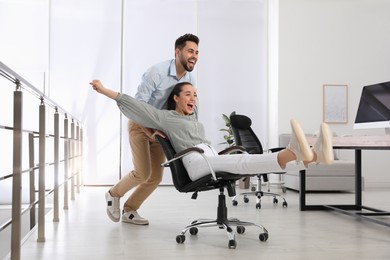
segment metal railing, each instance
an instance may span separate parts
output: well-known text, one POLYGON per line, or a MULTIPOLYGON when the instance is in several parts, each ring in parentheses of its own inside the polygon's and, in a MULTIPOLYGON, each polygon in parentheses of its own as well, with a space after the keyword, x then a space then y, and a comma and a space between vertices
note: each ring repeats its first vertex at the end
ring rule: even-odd
MULTIPOLYGON (((75 200, 75 192, 79 192, 82 184, 83 152, 83 130, 81 122, 72 116, 65 110, 26 80, 0 61, 0 75, 14 86, 13 99, 10 103, 13 107, 13 113, 11 107, 6 108, 6 113, 13 114, 13 126, 2 125, 0 117, 0 131, 12 131, 13 137, 12 147, 1 147, 3 153, 12 150, 12 172, 0 177, 0 182, 11 178, 12 182, 11 218, 4 223, 0 223, 0 233, 11 227, 10 250, 10 259, 20 259, 22 240, 22 216, 29 211, 30 230, 37 228, 37 242, 45 242, 45 218, 47 205, 46 198, 52 194, 53 222, 59 222, 59 188, 63 186, 63 208, 68 209, 69 191, 71 195, 71 200, 75 200), (36 101, 39 113, 35 116, 38 121, 38 129, 23 129, 23 114, 28 110, 34 110, 29 107, 24 111, 23 93, 31 95, 36 101), (29 204, 22 204, 22 188, 29 188, 29 204), (28 175, 28 187, 22 187, 22 178, 24 174, 28 175), (46 189, 48 176, 53 178, 52 189, 46 189), (52 128, 47 124, 52 115, 54 119, 52 128), (28 153, 28 160, 23 160, 22 155, 28 153), (25 161, 28 161, 28 167, 23 168, 25 161), (48 162, 49 155, 53 157, 52 162, 48 162), (38 176, 38 189, 35 188, 38 176), (61 129, 60 116, 63 117, 61 129), (35 147, 37 139, 38 147, 35 147), (63 179, 60 183, 60 175, 63 179), (59 165, 63 166, 62 171, 59 165), (38 205, 38 212, 35 211, 38 205)), ((29 114, 29 119, 34 121, 34 115, 29 114)))

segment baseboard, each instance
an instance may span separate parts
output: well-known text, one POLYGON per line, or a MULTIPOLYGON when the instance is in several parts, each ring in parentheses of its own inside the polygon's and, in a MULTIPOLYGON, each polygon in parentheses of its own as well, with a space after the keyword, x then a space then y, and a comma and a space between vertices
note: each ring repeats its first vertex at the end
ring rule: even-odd
POLYGON ((368 188, 390 188, 390 184, 389 180, 388 182, 384 181, 386 182, 367 182, 366 180, 365 185, 365 187, 368 188))

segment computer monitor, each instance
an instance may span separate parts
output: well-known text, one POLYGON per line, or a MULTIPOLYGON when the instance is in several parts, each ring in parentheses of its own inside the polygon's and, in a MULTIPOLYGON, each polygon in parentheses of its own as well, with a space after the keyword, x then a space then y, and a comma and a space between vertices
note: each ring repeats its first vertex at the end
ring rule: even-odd
POLYGON ((358 108, 354 125, 353 129, 360 129, 385 128, 386 134, 390 134, 390 81, 381 83, 365 86, 363 88, 358 108))

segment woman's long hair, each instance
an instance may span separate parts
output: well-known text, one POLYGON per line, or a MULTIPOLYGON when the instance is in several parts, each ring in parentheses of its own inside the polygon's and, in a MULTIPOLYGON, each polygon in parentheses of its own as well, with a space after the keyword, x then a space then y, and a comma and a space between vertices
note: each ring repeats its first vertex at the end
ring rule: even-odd
POLYGON ((179 96, 182 89, 184 85, 191 85, 192 87, 192 84, 188 82, 180 82, 175 85, 170 94, 167 101, 167 110, 175 110, 176 108, 176 103, 174 99, 174 96, 179 96))

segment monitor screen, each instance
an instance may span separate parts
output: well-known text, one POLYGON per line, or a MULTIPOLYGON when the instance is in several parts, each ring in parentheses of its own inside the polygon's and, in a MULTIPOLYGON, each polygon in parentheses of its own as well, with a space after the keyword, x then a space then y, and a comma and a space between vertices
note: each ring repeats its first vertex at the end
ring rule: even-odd
POLYGON ((380 83, 363 87, 363 88, 355 120, 354 129, 381 128, 390 128, 390 82, 383 82, 385 83, 380 83))

